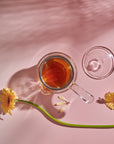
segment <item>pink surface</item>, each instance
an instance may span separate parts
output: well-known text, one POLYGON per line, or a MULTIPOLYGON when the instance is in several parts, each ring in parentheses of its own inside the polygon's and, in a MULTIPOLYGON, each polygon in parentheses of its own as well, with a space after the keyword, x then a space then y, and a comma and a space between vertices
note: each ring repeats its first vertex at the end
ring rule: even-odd
MULTIPOLYGON (((52 19, 56 17, 50 17, 52 18, 47 25, 53 26, 52 32, 44 25, 43 29, 41 24, 47 21, 49 12, 46 17, 43 11, 40 12, 41 15, 37 18, 36 9, 32 11, 32 14, 29 12, 30 6, 28 6, 28 10, 25 6, 19 7, 20 13, 14 8, 12 9, 10 4, 9 8, 9 12, 3 7, 0 16, 2 20, 0 23, 0 90, 1 89, 8 86, 14 89, 18 93, 19 98, 33 101, 46 109, 50 114, 63 121, 72 123, 83 124, 114 124, 114 112, 109 109, 104 105, 97 104, 96 101, 99 97, 104 97, 104 94, 109 91, 114 93, 114 73, 107 78, 100 80, 94 80, 88 77, 83 71, 81 63, 82 57, 86 50, 93 46, 100 45, 106 46, 114 52, 114 27, 113 29, 114 22, 112 21, 102 26, 98 25, 98 28, 93 28, 91 23, 89 23, 91 29, 89 31, 87 26, 85 31, 81 29, 75 32, 70 26, 61 24, 61 26, 55 25, 55 27, 53 25, 54 20, 52 19), (95 99, 92 104, 85 104, 79 97, 75 95, 70 91, 60 94, 66 98, 70 101, 70 103, 64 113, 58 113, 60 107, 55 107, 54 104, 58 102, 58 94, 49 96, 45 96, 40 94, 36 81, 36 65, 42 56, 48 53, 55 51, 63 52, 67 54, 72 57, 76 64, 78 69, 77 84, 78 84, 93 94, 95 99), (42 30, 39 29, 39 25, 42 30), (22 10, 26 9, 26 11, 22 10)), ((30 144, 34 143, 43 144, 49 144, 53 143, 56 144, 61 143, 67 144, 71 143, 73 144, 77 143, 80 144, 84 143, 91 144, 101 143, 106 144, 113 144, 114 129, 97 129, 75 128, 70 128, 61 126, 56 124, 52 122, 48 119, 38 110, 22 104, 18 104, 16 108, 12 113, 12 116, 6 115, 1 114, 0 125, 0 144, 30 144)), ((58 14, 56 18, 64 16, 64 12, 62 16, 58 14)))

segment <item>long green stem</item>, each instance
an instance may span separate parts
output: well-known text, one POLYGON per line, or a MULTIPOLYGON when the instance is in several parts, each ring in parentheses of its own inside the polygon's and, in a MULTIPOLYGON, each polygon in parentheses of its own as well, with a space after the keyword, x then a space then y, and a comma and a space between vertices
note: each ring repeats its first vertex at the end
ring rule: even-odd
POLYGON ((38 105, 29 101, 21 100, 15 100, 15 102, 22 102, 27 103, 34 106, 40 110, 44 113, 51 119, 55 122, 64 126, 71 127, 85 128, 114 128, 114 125, 89 125, 75 124, 67 123, 59 120, 50 115, 48 112, 38 105))

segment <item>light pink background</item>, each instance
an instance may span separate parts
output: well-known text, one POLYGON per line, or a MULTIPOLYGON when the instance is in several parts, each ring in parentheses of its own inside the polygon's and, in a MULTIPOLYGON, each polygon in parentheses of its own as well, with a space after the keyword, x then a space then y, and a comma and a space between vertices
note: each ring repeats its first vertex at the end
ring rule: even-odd
MULTIPOLYGON (((40 29, 36 27, 39 26, 38 21, 36 18, 36 11, 32 10, 32 16, 30 17, 31 14, 25 6, 26 11, 22 11, 24 8, 19 9, 20 13, 16 11, 15 7, 13 13, 10 7, 9 12, 5 13, 5 5, 1 11, 0 19, 3 19, 0 23, 0 89, 8 86, 14 89, 18 93, 19 98, 33 101, 43 107, 51 114, 57 118, 63 121, 72 123, 83 124, 114 124, 114 112, 107 108, 105 105, 97 104, 96 101, 99 97, 104 97, 104 94, 109 91, 114 93, 114 73, 107 78, 102 80, 94 80, 90 78, 83 72, 81 62, 84 52, 88 49, 93 46, 100 45, 106 46, 114 52, 114 29, 113 27, 114 23, 113 21, 102 27, 93 29, 93 28, 89 22, 91 30, 89 32, 87 27, 86 29, 87 31, 80 30, 75 34, 71 34, 71 31, 64 29, 63 25, 61 31, 60 26, 58 31, 56 26, 54 31, 50 32, 48 30, 44 32, 42 26, 40 31, 40 29), (64 113, 58 113, 60 107, 55 107, 54 104, 59 101, 57 97, 58 95, 45 96, 40 94, 39 89, 36 82, 36 65, 41 57, 49 52, 55 51, 63 52, 72 57, 77 66, 78 72, 77 83, 93 94, 95 99, 92 104, 86 104, 70 91, 61 94, 71 102, 64 113)), ((114 134, 114 129, 97 129, 75 128, 70 128, 61 126, 56 124, 52 122, 48 119, 38 110, 22 104, 18 104, 13 112, 12 111, 12 116, 6 115, 0 115, 0 144, 31 144, 35 143, 40 144, 59 144, 57 143, 64 144, 74 143, 81 144, 85 143, 90 144, 102 143, 105 144, 113 144, 114 134)), ((47 16, 41 11, 42 16, 40 20, 44 21, 46 17, 47 20, 47 16), (45 17, 43 20, 43 15, 45 17)), ((53 19, 49 24, 53 25, 53 19)), ((79 27, 75 27, 75 31, 76 29, 79 27)))

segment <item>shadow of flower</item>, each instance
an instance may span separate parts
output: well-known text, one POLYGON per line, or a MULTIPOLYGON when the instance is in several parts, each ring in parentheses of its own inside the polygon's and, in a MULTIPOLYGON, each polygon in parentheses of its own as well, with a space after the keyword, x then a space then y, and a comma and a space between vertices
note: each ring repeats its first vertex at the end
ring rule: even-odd
MULTIPOLYGON (((50 114, 54 117, 56 118, 60 118, 64 116, 65 114, 64 112, 60 113, 54 106, 52 103, 52 98, 53 94, 47 95, 43 95, 41 92, 41 90, 38 84, 37 79, 36 68, 36 64, 35 66, 25 69, 23 69, 15 73, 10 79, 8 83, 8 87, 14 90, 17 94, 19 99, 30 101, 37 104, 41 106, 50 114)), ((28 110, 33 107, 29 105, 24 103, 25 104, 21 103, 16 103, 16 107, 17 107, 21 110, 28 110)))

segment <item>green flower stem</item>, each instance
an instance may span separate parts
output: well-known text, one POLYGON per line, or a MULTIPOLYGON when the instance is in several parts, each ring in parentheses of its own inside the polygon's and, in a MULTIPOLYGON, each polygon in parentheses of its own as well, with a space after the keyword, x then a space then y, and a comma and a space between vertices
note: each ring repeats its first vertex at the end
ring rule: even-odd
POLYGON ((15 102, 22 102, 27 103, 33 106, 34 106, 40 110, 44 113, 55 122, 64 126, 71 127, 84 128, 114 128, 114 125, 89 125, 75 124, 67 123, 59 120, 50 115, 48 112, 38 105, 29 101, 21 100, 17 100, 19 99, 15 100, 15 102))

